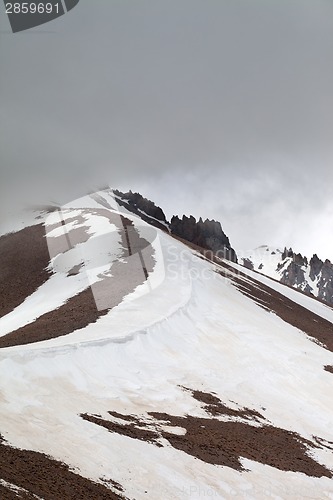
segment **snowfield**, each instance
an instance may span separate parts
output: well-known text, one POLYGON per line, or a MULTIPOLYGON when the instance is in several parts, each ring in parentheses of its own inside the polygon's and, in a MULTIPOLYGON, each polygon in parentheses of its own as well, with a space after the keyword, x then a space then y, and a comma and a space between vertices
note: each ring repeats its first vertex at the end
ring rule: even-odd
MULTIPOLYGON (((307 335, 242 293, 229 276, 218 275, 219 265, 207 261, 165 232, 155 228, 156 235, 151 243, 155 264, 147 279, 126 295, 119 304, 90 324, 67 335, 25 345, 16 345, 0 349, 0 432, 10 445, 45 453, 66 464, 85 477, 98 481, 102 478, 111 479, 122 485, 124 497, 134 499, 184 499, 188 498, 251 499, 333 499, 333 477, 316 477, 300 472, 284 470, 240 456, 243 471, 207 462, 176 448, 164 437, 159 438, 161 446, 105 429, 82 418, 81 414, 98 415, 104 419, 111 419, 109 411, 140 417, 150 429, 157 426, 149 412, 180 416, 207 417, 204 407, 183 387, 216 395, 229 409, 247 408, 262 414, 263 420, 248 422, 254 426, 269 424, 298 434, 310 442, 318 436, 324 445, 309 451, 314 460, 332 472, 333 374, 324 370, 324 366, 333 365, 333 353, 309 339, 307 335)), ((136 231, 144 237, 148 225, 116 204, 111 192, 101 192, 61 208, 65 219, 80 216, 85 220, 67 227, 67 233, 85 225, 90 238, 61 254, 64 262, 45 283, 12 312, 0 319, 0 333, 2 337, 61 305, 97 281, 120 260, 125 247, 114 226, 97 212, 102 208, 130 220, 136 231), (85 263, 75 276, 69 277, 65 272, 81 262, 84 253, 85 263), (107 234, 107 243, 96 258, 97 239, 107 234)), ((232 263, 236 275, 240 271, 284 295, 333 324, 333 309, 282 285, 232 263)), ((59 216, 54 212, 46 221, 47 238, 61 236, 65 230, 62 225, 48 232, 59 216)), ((244 417, 221 415, 219 420, 244 422, 244 417)), ((169 432, 183 436, 186 432, 181 426, 167 427, 169 432)))

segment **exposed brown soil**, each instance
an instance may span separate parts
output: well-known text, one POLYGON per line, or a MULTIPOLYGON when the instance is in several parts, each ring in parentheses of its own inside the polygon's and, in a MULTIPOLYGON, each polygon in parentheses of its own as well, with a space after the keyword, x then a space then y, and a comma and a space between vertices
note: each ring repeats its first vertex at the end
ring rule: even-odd
POLYGON ((160 434, 154 431, 145 428, 145 423, 141 422, 138 418, 134 417, 132 422, 131 420, 131 416, 118 414, 117 418, 126 421, 123 423, 119 423, 91 415, 85 413, 80 415, 83 419, 95 424, 99 425, 105 428, 111 432, 115 433, 136 439, 152 443, 158 446, 162 446, 157 440, 160 436, 160 434))
MULTIPOLYGON (((24 489, 30 493, 16 496, 12 490, 0 484, 0 494, 3 499, 10 500, 20 498, 32 500, 37 500, 33 495, 37 495, 45 500, 90 500, 94 499, 103 500, 114 500, 125 499, 120 493, 115 493, 105 486, 83 477, 78 474, 71 471, 67 465, 53 459, 42 453, 14 448, 0 441, 0 479, 24 489)), ((118 486, 116 489, 120 490, 118 483, 102 479, 105 483, 109 482, 112 487, 118 486)))
POLYGON ((77 228, 74 228, 69 231, 54 237, 48 236, 48 240, 49 248, 51 252, 51 256, 54 257, 59 254, 67 251, 72 248, 76 245, 88 241, 89 237, 90 237, 87 231, 88 226, 82 226, 77 228))
MULTIPOLYGON (((280 318, 304 332, 323 347, 333 352, 333 324, 320 316, 312 312, 278 292, 236 269, 224 261, 216 257, 213 252, 173 235, 171 236, 180 241, 193 250, 201 254, 202 258, 218 265, 217 272, 222 276, 231 280, 243 294, 255 300, 258 305, 267 310, 275 312, 280 318)), ((307 296, 309 295, 292 287, 288 287, 307 296)), ((323 302, 313 297, 313 299, 321 303, 323 302)))
POLYGON ((195 399, 204 403, 206 413, 230 417, 230 420, 222 421, 213 417, 201 418, 188 415, 184 416, 176 416, 164 413, 154 412, 148 412, 149 417, 155 420, 147 422, 140 416, 123 415, 110 411, 111 416, 121 419, 125 422, 120 423, 81 413, 82 418, 116 433, 136 439, 143 440, 161 446, 159 439, 164 438, 175 448, 208 463, 229 467, 239 471, 245 471, 240 458, 245 458, 268 465, 284 471, 300 472, 312 477, 333 477, 332 472, 311 457, 308 452, 315 448, 328 448, 320 438, 310 441, 296 433, 270 425, 261 414, 256 411, 244 408, 238 410, 230 409, 214 395, 198 391, 191 391, 195 399), (183 436, 164 429, 168 425, 174 427, 181 427, 187 431, 183 436), (261 422, 260 426, 242 421, 251 419, 251 415, 253 422, 261 422))
MULTIPOLYGON (((33 322, 22 327, 0 338, 0 348, 32 343, 50 339, 69 334, 90 324, 96 322, 98 318, 104 315, 111 309, 120 303, 125 295, 131 292, 147 278, 149 272, 154 268, 153 248, 145 239, 140 237, 132 222, 121 215, 122 226, 118 230, 122 238, 123 252, 123 261, 118 261, 113 264, 111 277, 105 277, 77 295, 71 298, 59 308, 46 313, 33 322), (138 260, 130 257, 137 252, 141 259, 141 265, 138 265, 138 260), (144 252, 144 262, 141 256, 144 252)), ((111 222, 119 224, 119 216, 112 218, 112 213, 104 210, 111 222)))
POLYGON ((327 365, 325 367, 324 365, 324 370, 333 374, 333 366, 327 365))
MULTIPOLYGON (((181 242, 193 250, 199 253, 204 259, 215 263, 222 267, 228 268, 234 272, 243 276, 250 280, 253 279, 245 274, 233 268, 216 256, 213 251, 204 248, 200 246, 190 242, 180 237, 170 233, 170 236, 177 240, 181 242)), ((269 277, 263 273, 253 269, 252 271, 256 274, 262 276, 267 277, 271 280, 283 285, 305 296, 310 297, 314 300, 332 309, 333 311, 333 306, 320 298, 316 297, 312 294, 300 289, 294 287, 286 283, 283 283, 275 278, 269 277)), ((244 268, 250 268, 246 265, 243 265, 244 268)))
MULTIPOLYGON (((223 261, 215 255, 213 251, 204 248, 188 241, 180 237, 170 233, 170 236, 177 240, 181 242, 191 249, 199 253, 204 259, 212 262, 219 265, 220 267, 231 270, 232 272, 240 275, 245 277, 249 280, 252 280, 252 278, 245 274, 228 265, 225 261, 223 261)), ((271 280, 283 285, 305 296, 310 297, 314 300, 322 304, 333 309, 332 305, 318 298, 313 295, 302 290, 296 288, 286 283, 281 283, 280 281, 270 277, 256 270, 251 270, 255 273, 262 276, 267 277, 271 280)), ((244 268, 249 268, 245 265, 243 265, 244 268)))
POLYGON ((5 487, 4 485, 0 484, 0 498, 1 498, 5 500, 19 500, 17 499, 24 500, 36 500, 36 497, 31 496, 33 495, 28 495, 23 493, 19 496, 10 488, 5 487))
MULTIPOLYGON (((124 415, 119 413, 115 411, 109 411, 108 413, 112 416, 116 418, 134 423, 138 425, 140 424, 140 420, 138 419, 133 415, 124 415)), ((94 416, 101 417, 100 415, 96 415, 94 416)))
MULTIPOLYGON (((81 417, 112 432, 148 442, 156 446, 163 446, 159 439, 164 438, 175 448, 208 463, 230 467, 239 471, 244 471, 240 458, 247 458, 286 471, 300 472, 315 477, 332 477, 332 473, 308 454, 313 448, 329 448, 320 437, 310 441, 295 433, 273 426, 258 412, 249 408, 231 409, 214 394, 188 389, 198 402, 202 403, 208 418, 177 416, 156 412, 149 412, 149 423, 139 416, 125 415, 112 411, 108 414, 119 421, 104 419, 96 415, 81 414, 81 417), (186 435, 178 435, 161 428, 161 425, 177 426, 186 429, 186 435), (227 416, 230 420, 223 422, 218 418, 227 416)), ((147 241, 139 237, 130 220, 122 217, 123 228, 119 229, 125 250, 123 256, 124 262, 117 262, 112 268, 112 278, 107 278, 76 296, 58 309, 45 314, 31 324, 0 338, 0 347, 36 342, 68 334, 93 322, 121 301, 123 297, 143 281, 154 264, 153 256, 145 258, 143 266, 144 277, 138 275, 134 266, 128 257, 141 250, 151 248, 147 241), (94 295, 106 298, 97 308, 94 295)), ((67 466, 41 453, 13 448, 2 442, 0 436, 0 478, 26 489, 30 494, 22 493, 21 498, 32 499, 35 494, 47 500, 114 499, 123 498, 120 494, 112 492, 104 486, 84 478, 69 470, 67 466)), ((2 261, 9 272, 5 280, 13 286, 13 293, 8 295, 3 302, 2 276, 0 286, 0 316, 12 310, 48 278, 49 274, 45 269, 49 261, 43 226, 40 225, 0 238, 0 261, 2 273, 2 261), (25 263, 26 275, 21 267, 20 254, 25 263), (23 231, 27 231, 18 239, 9 239, 23 231), (43 255, 47 257, 46 264, 42 267, 43 255), (22 251, 18 253, 15 259, 16 245, 22 251), (40 274, 44 280, 37 284, 40 274), (7 304, 16 304, 9 309, 7 304), (31 281, 32 274, 37 276, 31 281)), ((223 264, 219 271, 223 276, 223 268, 233 273, 232 281, 243 293, 252 298, 262 307, 273 311, 284 320, 300 329, 333 352, 333 329, 332 324, 257 281, 243 275, 230 266, 223 264)), ((0 483, 0 497, 9 500, 19 497, 0 483)), ((117 491, 121 491, 121 486, 110 479, 102 478, 105 483, 110 483, 117 491)), ((326 365, 325 370, 333 373, 333 367, 326 365)), ((222 262, 211 259, 221 266, 222 262)))
POLYGON ((221 401, 217 396, 210 393, 207 393, 196 390, 192 391, 192 390, 184 387, 184 389, 190 391, 194 399, 205 404, 205 411, 213 416, 225 415, 235 417, 239 417, 247 420, 258 421, 263 418, 261 414, 254 410, 253 409, 245 408, 235 410, 229 407, 223 403, 221 401))
POLYGON ((37 225, 25 228, 15 233, 11 233, 0 237, 0 318, 12 311, 48 279, 51 273, 46 268, 49 263, 49 254, 43 224, 37 225))
POLYGON ((285 471, 301 472, 309 476, 320 477, 325 476, 331 478, 333 474, 322 465, 318 463, 306 453, 313 444, 295 433, 269 425, 265 425, 261 427, 255 427, 246 423, 233 421, 225 422, 215 419, 200 418, 191 416, 179 417, 155 412, 149 414, 160 421, 165 420, 173 426, 179 426, 185 428, 187 433, 183 436, 161 431, 163 436, 172 446, 200 459, 208 463, 230 467, 239 471, 244 470, 239 458, 246 458, 285 471))
POLYGON ((90 287, 72 298, 65 304, 57 309, 49 312, 43 315, 35 321, 20 328, 0 338, 0 348, 10 347, 16 345, 23 345, 50 339, 65 335, 96 321, 101 316, 107 313, 107 310, 102 311, 98 311, 94 299, 91 289, 90 287))
MULTIPOLYGON (((333 324, 327 320, 310 311, 306 308, 294 302, 280 293, 254 279, 235 271, 231 266, 223 263, 223 266, 234 273, 231 278, 240 291, 253 299, 262 307, 276 313, 280 318, 304 332, 315 341, 327 349, 333 352, 333 324)), ((223 275, 223 271, 220 273, 223 275)))

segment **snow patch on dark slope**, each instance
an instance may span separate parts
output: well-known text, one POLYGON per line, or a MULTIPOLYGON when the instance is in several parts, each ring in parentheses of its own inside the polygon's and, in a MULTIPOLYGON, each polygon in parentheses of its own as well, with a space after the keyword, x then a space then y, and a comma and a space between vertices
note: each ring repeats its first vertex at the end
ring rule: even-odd
MULTIPOLYGON (((223 499, 308 498, 320 500, 333 498, 333 444, 332 423, 333 310, 321 302, 225 258, 212 250, 215 240, 210 240, 205 247, 198 245, 198 223, 187 218, 181 235, 172 234, 169 225, 155 208, 136 197, 135 207, 107 189, 71 202, 48 216, 44 223, 50 256, 31 271, 52 270, 45 282, 34 283, 0 320, 0 432, 0 492, 6 498, 24 497, 57 500, 104 498, 155 499, 183 499, 191 493, 195 499, 204 496, 223 499), (115 284, 102 290, 103 307, 90 316, 83 291, 92 294, 103 283, 115 284), (149 241, 146 267, 141 265, 141 279, 132 281, 131 258, 144 252, 145 240, 149 241), (128 270, 128 276, 118 274, 119 265, 128 270), (194 229, 192 237, 187 231, 190 226, 194 229), (164 228, 155 228, 157 220, 164 228)), ((26 254, 25 267, 29 267, 35 256, 32 251, 26 254)), ((11 264, 8 285, 17 278, 11 264)), ((211 237, 218 226, 213 220, 211 237)), ((7 301, 5 285, 3 295, 7 301)))

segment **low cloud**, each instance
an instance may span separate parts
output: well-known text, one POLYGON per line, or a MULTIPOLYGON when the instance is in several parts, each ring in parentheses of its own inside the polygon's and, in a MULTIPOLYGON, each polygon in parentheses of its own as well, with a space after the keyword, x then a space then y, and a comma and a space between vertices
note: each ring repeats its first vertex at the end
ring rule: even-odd
POLYGON ((297 251, 318 253, 333 260, 331 195, 333 150, 333 68, 331 62, 333 39, 333 4, 324 0, 287 2, 188 0, 181 1, 143 0, 136 3, 95 1, 82 0, 72 12, 51 23, 48 32, 45 27, 15 35, 9 34, 5 16, 1 16, 1 93, 2 105, 1 142, 1 218, 22 205, 55 202, 64 203, 105 184, 126 189, 138 189, 161 205, 169 215, 182 212, 220 220, 236 249, 265 243, 293 245, 297 251))

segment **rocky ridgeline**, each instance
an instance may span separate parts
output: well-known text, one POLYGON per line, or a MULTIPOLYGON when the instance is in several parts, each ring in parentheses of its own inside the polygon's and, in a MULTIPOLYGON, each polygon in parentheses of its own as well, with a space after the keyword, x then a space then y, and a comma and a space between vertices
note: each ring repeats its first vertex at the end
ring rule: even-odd
POLYGON ((266 244, 254 250, 248 255, 241 258, 240 261, 244 267, 274 278, 282 283, 300 290, 316 297, 330 304, 333 304, 333 264, 327 259, 323 262, 315 253, 310 260, 301 254, 294 252, 292 248, 282 250, 269 248, 266 244))
POLYGON ((305 275, 305 271, 308 265, 308 261, 306 257, 303 257, 300 253, 296 254, 291 248, 288 250, 285 248, 281 256, 281 261, 277 267, 277 271, 281 271, 281 277, 280 281, 285 284, 298 288, 302 287, 303 291, 307 293, 311 293, 312 289, 306 279, 305 275))
POLYGON ((168 230, 168 224, 164 213, 162 209, 154 204, 153 202, 145 198, 139 193, 133 193, 131 190, 125 193, 118 190, 112 190, 119 205, 124 206, 128 210, 138 216, 143 220, 148 223, 156 227, 165 231, 168 230))
POLYGON ((197 222, 193 216, 188 217, 184 215, 181 219, 177 216, 173 216, 170 223, 166 219, 165 215, 162 209, 149 200, 145 198, 140 194, 131 192, 123 193, 118 190, 113 190, 114 194, 118 203, 147 222, 159 228, 183 239, 189 242, 211 251, 219 257, 237 262, 237 257, 235 251, 231 246, 228 238, 223 231, 220 222, 208 219, 204 221, 200 218, 197 222))
POLYGON ((173 216, 171 220, 170 227, 171 233, 203 248, 210 250, 221 258, 225 258, 232 261, 237 262, 237 257, 235 252, 231 246, 228 238, 223 231, 220 222, 213 220, 207 220, 203 221, 201 217, 197 222, 193 216, 187 217, 184 214, 181 219, 177 216, 173 216))
POLYGON ((278 266, 278 270, 282 270, 281 277, 281 282, 290 286, 301 288, 304 292, 312 294, 330 304, 333 304, 333 264, 327 259, 323 262, 315 253, 309 261, 306 257, 301 255, 300 253, 296 254, 290 247, 289 251, 285 248, 281 256, 282 260, 278 266), (290 261, 287 265, 288 260, 290 261))

